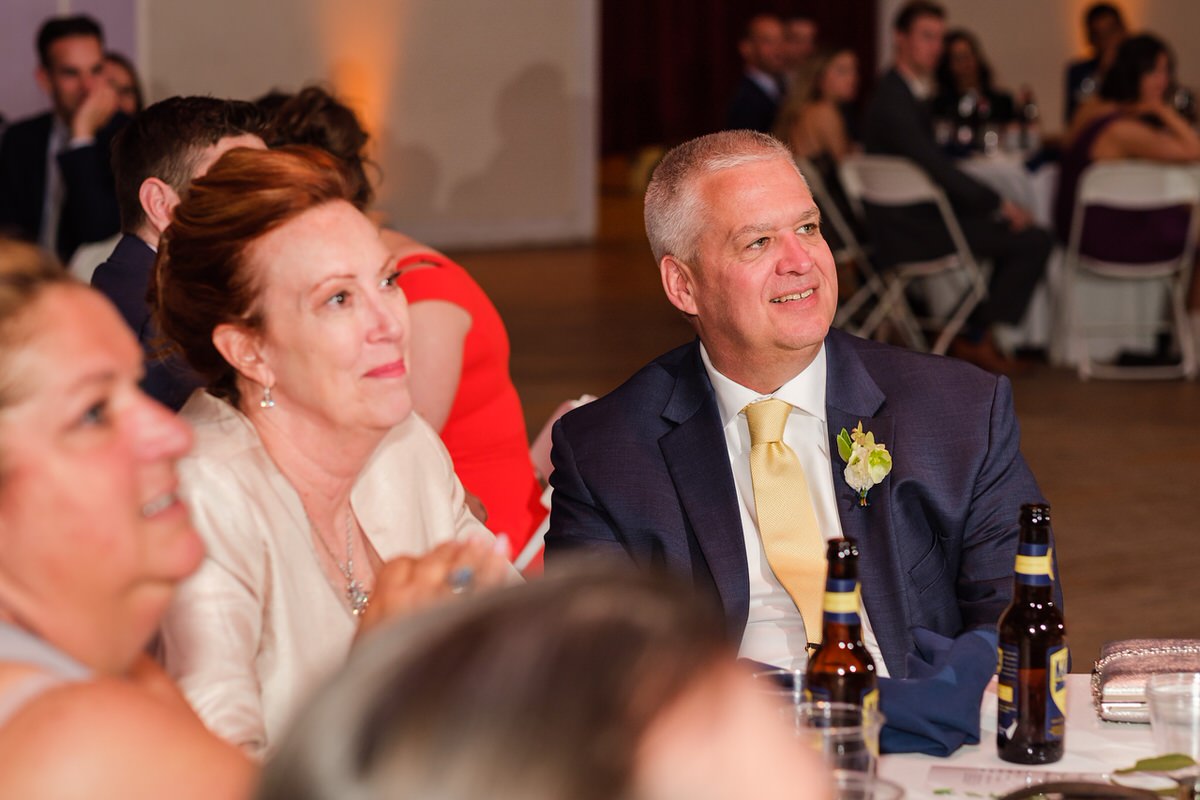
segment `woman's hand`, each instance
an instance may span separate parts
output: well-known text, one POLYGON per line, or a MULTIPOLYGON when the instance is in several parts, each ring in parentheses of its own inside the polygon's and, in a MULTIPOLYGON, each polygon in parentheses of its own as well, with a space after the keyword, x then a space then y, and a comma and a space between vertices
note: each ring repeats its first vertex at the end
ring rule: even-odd
POLYGON ((444 543, 420 557, 399 557, 385 563, 377 575, 370 603, 360 620, 358 636, 393 617, 418 611, 461 594, 499 586, 512 581, 517 576, 509 562, 509 545, 507 537, 501 536, 494 540, 478 537, 444 543))

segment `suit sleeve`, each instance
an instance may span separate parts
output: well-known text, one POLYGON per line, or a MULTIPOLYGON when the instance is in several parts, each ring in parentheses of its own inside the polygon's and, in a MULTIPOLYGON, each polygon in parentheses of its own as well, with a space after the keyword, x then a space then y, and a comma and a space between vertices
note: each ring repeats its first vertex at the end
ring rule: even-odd
POLYGON ((551 459, 553 467, 549 481, 553 488, 549 527, 545 541, 545 561, 548 569, 553 569, 569 555, 576 552, 601 553, 615 557, 630 558, 612 519, 601 507, 590 491, 580 469, 567 429, 568 415, 556 423, 553 429, 551 459))
POLYGON ((948 156, 942 153, 922 122, 917 108, 910 98, 902 95, 907 89, 893 83, 901 79, 882 82, 879 90, 882 94, 872 108, 872 137, 879 146, 867 149, 906 157, 918 164, 945 193, 956 211, 974 214, 987 214, 996 211, 1000 204, 1000 197, 995 191, 959 170, 948 156))
POLYGON ((22 224, 19 208, 20 196, 22 192, 21 182, 17 167, 19 152, 18 144, 11 130, 5 135, 0 135, 0 234, 8 235, 30 240, 36 238, 36 230, 32 231, 22 224))
MULTIPOLYGON (((962 557, 957 580, 957 594, 964 624, 968 628, 994 625, 1011 600, 1013 565, 1019 537, 1019 508, 1022 504, 1045 502, 1030 470, 1019 450, 1019 430, 1012 402, 1011 385, 1005 377, 998 377, 990 414, 988 434, 988 450, 976 479, 971 503, 966 520, 962 557)), ((1063 601, 1058 587, 1058 602, 1063 601)))
POLYGON ((59 225, 61 229, 70 231, 69 237, 76 242, 91 242, 105 239, 120 231, 120 221, 113 176, 109 162, 109 148, 111 136, 99 134, 93 143, 58 153, 58 162, 63 180, 65 196, 59 225))

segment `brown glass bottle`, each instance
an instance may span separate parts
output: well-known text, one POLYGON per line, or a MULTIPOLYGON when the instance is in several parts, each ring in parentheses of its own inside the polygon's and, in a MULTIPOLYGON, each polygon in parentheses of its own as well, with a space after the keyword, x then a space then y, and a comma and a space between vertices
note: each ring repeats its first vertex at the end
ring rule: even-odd
POLYGON ((814 700, 826 700, 873 707, 877 706, 876 671, 874 663, 862 640, 857 573, 858 550, 850 539, 834 539, 829 542, 827 551, 828 567, 824 600, 821 644, 809 661, 805 681, 807 694, 814 700))
POLYGON ((1049 505, 1028 504, 1021 507, 1019 548, 1016 562, 1013 601, 1001 617, 999 624, 999 660, 997 748, 1002 760, 1023 764, 1038 764, 1058 761, 1064 753, 1065 714, 1065 684, 1069 660, 1063 617, 1054 600, 1054 581, 1049 505))

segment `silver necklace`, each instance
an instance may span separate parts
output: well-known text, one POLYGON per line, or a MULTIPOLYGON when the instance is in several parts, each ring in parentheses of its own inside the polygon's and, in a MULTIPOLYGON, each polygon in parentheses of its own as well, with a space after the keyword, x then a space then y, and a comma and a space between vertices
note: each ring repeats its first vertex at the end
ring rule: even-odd
POLYGON ((346 580, 345 593, 354 617, 360 617, 366 610, 370 602, 370 592, 355 578, 354 571, 352 536, 353 529, 352 525, 353 517, 353 510, 348 506, 345 525, 346 559, 344 564, 336 557, 322 535, 310 518, 309 522, 315 536, 331 559, 335 564, 346 580))

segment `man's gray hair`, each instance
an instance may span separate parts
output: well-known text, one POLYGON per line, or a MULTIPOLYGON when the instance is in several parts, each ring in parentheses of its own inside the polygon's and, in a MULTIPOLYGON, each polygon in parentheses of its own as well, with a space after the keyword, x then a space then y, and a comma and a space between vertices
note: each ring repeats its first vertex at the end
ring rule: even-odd
POLYGON ((699 237, 704 221, 704 213, 697 190, 698 179, 722 170, 750 163, 778 159, 785 160, 800 175, 791 153, 781 141, 765 134, 748 130, 731 130, 705 135, 681 144, 669 151, 656 168, 646 191, 644 213, 646 231, 656 263, 660 263, 664 256, 672 255, 689 264, 694 263, 698 253, 699 237))

